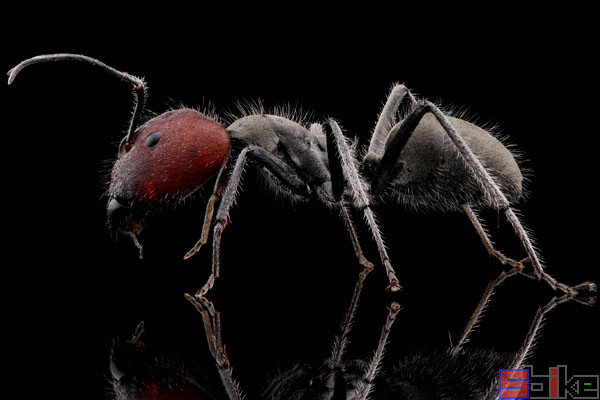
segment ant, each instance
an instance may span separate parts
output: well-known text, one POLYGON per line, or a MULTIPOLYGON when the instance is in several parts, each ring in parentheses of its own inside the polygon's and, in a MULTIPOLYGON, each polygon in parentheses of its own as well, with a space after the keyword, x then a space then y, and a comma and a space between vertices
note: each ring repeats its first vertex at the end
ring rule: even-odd
MULTIPOLYGON (((499 396, 498 370, 522 368, 533 347, 547 313, 560 304, 572 301, 587 305, 593 304, 596 298, 583 298, 573 294, 564 294, 561 298, 553 297, 544 307, 539 307, 519 349, 513 354, 482 348, 470 348, 466 346, 496 288, 508 278, 519 273, 535 279, 520 266, 503 272, 494 280, 489 283, 457 342, 446 349, 417 353, 396 359, 390 366, 382 367, 383 356, 393 324, 402 308, 397 302, 391 304, 374 353, 370 358, 346 359, 345 354, 350 342, 350 333, 365 280, 373 267, 364 267, 357 279, 347 312, 341 326, 341 333, 335 338, 330 355, 322 362, 298 364, 274 376, 259 397, 263 400, 374 400, 397 399, 428 400, 436 399, 461 400, 494 400, 499 396)), ((157 361, 146 353, 140 340, 144 324, 139 324, 134 337, 122 346, 116 346, 111 355, 112 384, 118 400, 155 400, 186 399, 195 400, 223 398, 214 397, 185 370, 168 361, 157 361)), ((245 396, 238 382, 234 379, 232 366, 222 340, 220 313, 207 298, 185 294, 187 298, 201 314, 209 347, 221 379, 226 398, 230 400, 243 400, 245 396)))
POLYGON ((375 126, 368 150, 360 162, 335 119, 329 118, 323 125, 315 123, 307 127, 284 116, 254 112, 235 120, 226 127, 215 119, 192 109, 183 108, 165 112, 138 126, 144 107, 147 88, 143 80, 109 66, 98 60, 80 54, 49 54, 24 60, 8 72, 10 84, 24 67, 41 62, 71 60, 89 63, 133 85, 136 99, 128 131, 119 146, 118 157, 112 168, 107 215, 111 227, 130 236, 141 252, 142 247, 137 238, 143 227, 143 215, 166 204, 181 202, 216 176, 214 190, 207 204, 200 240, 183 257, 188 260, 206 243, 213 225, 212 271, 205 284, 196 294, 200 299, 212 288, 220 270, 220 244, 246 163, 251 160, 275 190, 293 200, 313 200, 340 211, 359 263, 364 266, 373 265, 364 256, 347 208, 352 207, 363 214, 388 277, 390 290, 399 291, 401 287, 385 247, 375 215, 371 208, 371 199, 390 195, 402 204, 417 208, 464 212, 470 220, 488 252, 503 264, 518 267, 530 261, 536 277, 545 281, 554 289, 572 295, 583 289, 596 291, 595 284, 588 281, 571 287, 558 281, 546 272, 528 234, 510 205, 522 199, 522 173, 512 153, 498 140, 487 131, 462 119, 446 116, 433 102, 417 100, 404 85, 394 85, 375 126), (474 209, 491 208, 504 212, 528 256, 520 261, 506 257, 494 247, 474 209), (403 116, 399 114, 404 104, 408 110, 403 116))

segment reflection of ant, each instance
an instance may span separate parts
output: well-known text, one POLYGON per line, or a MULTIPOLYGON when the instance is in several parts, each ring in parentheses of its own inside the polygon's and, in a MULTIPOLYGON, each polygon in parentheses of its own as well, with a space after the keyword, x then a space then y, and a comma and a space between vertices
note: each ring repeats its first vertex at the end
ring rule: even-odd
POLYGON ((523 272, 521 267, 515 267, 509 271, 504 271, 493 281, 489 283, 473 313, 467 323, 458 341, 446 351, 427 353, 421 353, 406 357, 394 365, 392 369, 387 370, 381 380, 382 397, 374 397, 385 399, 403 399, 426 400, 432 399, 493 400, 499 398, 498 377, 499 369, 515 369, 522 368, 531 352, 536 338, 540 331, 545 315, 558 305, 572 300, 585 305, 593 305, 597 297, 578 297, 574 294, 565 294, 561 297, 553 297, 544 307, 539 307, 519 350, 513 354, 504 354, 489 349, 465 347, 470 335, 478 324, 482 313, 487 306, 495 288, 510 276, 521 273, 535 280, 535 276, 523 272))
MULTIPOLYGON (((332 354, 316 368, 308 364, 295 366, 274 378, 260 398, 264 400, 293 400, 342 399, 353 400, 378 399, 401 399, 424 400, 443 399, 470 400, 494 400, 498 395, 497 379, 499 369, 515 369, 522 366, 529 353, 546 313, 558 305, 571 300, 587 305, 593 304, 595 297, 584 299, 572 294, 552 298, 545 306, 539 308, 520 348, 515 354, 502 354, 488 349, 470 349, 465 346, 489 301, 495 288, 507 278, 524 271, 522 266, 518 266, 503 272, 494 281, 490 282, 458 341, 446 351, 416 354, 396 362, 393 368, 379 369, 389 332, 400 307, 397 303, 392 304, 373 357, 369 359, 347 360, 343 358, 358 301, 366 275, 370 272, 370 268, 365 268, 358 279, 348 312, 342 327, 342 333, 335 339, 332 354)), ((243 398, 239 386, 232 377, 231 366, 221 340, 219 314, 208 299, 185 295, 202 314, 209 345, 230 400, 239 400, 243 398)), ((536 276, 524 273, 532 279, 536 276)))
POLYGON ((122 343, 117 342, 112 348, 110 363, 111 380, 116 400, 216 400, 213 396, 209 394, 205 388, 196 381, 194 377, 178 364, 165 359, 156 357, 146 350, 141 338, 144 331, 144 324, 142 321, 137 327, 135 333, 132 338, 122 343))
POLYGON ((376 244, 392 290, 400 290, 400 285, 391 264, 370 205, 372 197, 382 196, 387 189, 401 203, 413 208, 465 212, 471 221, 489 253, 503 263, 516 267, 528 259, 537 278, 543 279, 553 288, 573 295, 580 289, 595 290, 594 283, 586 282, 571 287, 556 280, 545 271, 526 231, 510 206, 522 198, 522 175, 512 153, 487 131, 462 119, 446 116, 430 101, 417 101, 404 85, 396 85, 391 92, 376 124, 368 149, 362 161, 358 161, 336 121, 329 119, 324 125, 314 124, 306 127, 291 119, 254 110, 225 127, 217 120, 191 109, 170 110, 137 126, 144 109, 146 86, 143 80, 117 70, 93 58, 72 54, 54 54, 34 57, 22 62, 9 71, 9 85, 23 68, 39 62, 73 60, 89 63, 133 85, 135 89, 136 101, 128 132, 120 144, 117 161, 113 165, 107 210, 109 221, 114 228, 130 235, 141 250, 137 237, 143 227, 143 217, 150 211, 166 204, 180 202, 216 176, 214 191, 207 205, 201 238, 184 258, 192 257, 208 239, 210 229, 214 224, 212 272, 206 283, 195 295, 202 297, 211 289, 219 272, 219 252, 221 236, 229 220, 229 216, 246 162, 253 161, 274 189, 294 200, 312 199, 340 211, 360 264, 371 265, 364 257, 346 207, 354 207, 362 213, 376 244), (474 210, 480 207, 490 207, 504 212, 527 253, 527 259, 520 261, 510 259, 494 248, 474 210), (401 116, 399 111, 407 102, 408 112, 401 116), (232 145, 239 147, 231 154, 232 145))
MULTIPOLYGON (((441 399, 458 400, 495 400, 498 395, 498 369, 517 369, 523 364, 531 349, 546 314, 559 304, 572 300, 587 305, 592 304, 596 298, 579 298, 572 294, 566 294, 559 298, 555 297, 538 310, 519 350, 513 354, 502 354, 488 349, 472 349, 465 346, 490 299, 495 288, 507 278, 523 271, 521 266, 502 272, 498 278, 489 284, 458 341, 447 350, 427 353, 418 353, 395 362, 391 368, 380 368, 389 333, 400 307, 397 303, 392 303, 373 356, 368 359, 348 360, 344 358, 355 313, 365 278, 372 269, 368 266, 359 275, 350 304, 341 328, 341 334, 335 338, 330 356, 319 364, 299 364, 276 376, 270 382, 260 398, 264 400, 333 400, 400 399, 423 400, 441 399)), ((127 342, 125 350, 113 351, 111 366, 114 387, 118 400, 215 399, 190 376, 181 369, 165 362, 157 363, 148 357, 144 358, 143 347, 139 339, 143 326, 139 326, 133 339, 127 342)), ((205 298, 185 295, 202 315, 210 351, 213 356, 228 400, 240 400, 244 398, 240 387, 233 377, 232 368, 222 341, 220 316, 210 301, 205 298)))

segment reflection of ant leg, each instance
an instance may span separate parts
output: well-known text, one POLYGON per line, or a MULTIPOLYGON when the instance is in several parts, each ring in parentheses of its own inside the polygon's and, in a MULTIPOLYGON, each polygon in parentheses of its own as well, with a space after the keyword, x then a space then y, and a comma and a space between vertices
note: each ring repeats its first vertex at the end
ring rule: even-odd
POLYGON ((221 338, 220 316, 210 301, 203 297, 195 297, 185 293, 185 296, 196 308, 200 312, 202 316, 207 338, 210 351, 216 363, 220 375, 229 399, 234 400, 242 400, 243 396, 238 384, 234 379, 232 373, 232 369, 223 345, 221 338))
POLYGON ((348 336, 361 292, 363 287, 364 281, 367 276, 373 269, 373 265, 368 261, 364 257, 350 219, 344 206, 342 204, 341 210, 356 253, 363 266, 363 268, 355 285, 354 291, 351 302, 342 325, 342 333, 335 339, 331 356, 329 359, 332 364, 332 368, 337 368, 341 363, 344 351, 348 341, 347 335, 348 336))
POLYGON ((459 353, 464 345, 468 342, 470 334, 476 326, 477 326, 482 313, 491 297, 495 288, 507 278, 520 272, 523 270, 523 266, 517 266, 508 271, 503 271, 495 280, 490 282, 487 287, 475 310, 466 325, 460 338, 455 346, 451 346, 449 353, 454 356, 459 353))
POLYGON ((593 305, 597 297, 591 297, 586 300, 582 300, 575 297, 575 295, 566 294, 558 298, 559 297, 554 297, 543 307, 538 308, 536 314, 519 352, 514 357, 512 364, 510 368, 515 369, 520 368, 528 356, 534 341, 540 329, 545 314, 558 305, 572 300, 584 305, 593 305))
MULTIPOLYGON (((558 305, 566 302, 573 301, 585 305, 591 305, 595 303, 597 297, 590 297, 584 300, 583 299, 579 299, 573 294, 565 294, 559 298, 555 296, 543 307, 539 307, 527 333, 523 343, 511 362, 507 369, 520 369, 524 363, 530 352, 536 337, 538 335, 544 318, 547 313, 558 305)), ((499 382, 496 380, 485 397, 486 400, 499 399, 498 384, 499 382)))
MULTIPOLYGON (((347 337, 349 333, 360 296, 366 277, 373 269, 373 264, 365 259, 357 237, 351 220, 343 204, 341 204, 340 208, 346 227, 351 239, 356 254, 363 268, 356 283, 350 305, 342 325, 342 333, 335 339, 331 356, 329 359, 331 369, 339 368, 342 363, 343 354, 348 341, 347 337)), ((360 400, 366 400, 373 387, 373 382, 377 374, 383 355, 388 336, 397 314, 401 308, 399 304, 394 302, 390 306, 386 322, 382 330, 377 348, 364 373, 362 380, 357 386, 353 399, 360 400)))
POLYGON ((384 352, 387 341, 391 328, 398 313, 401 309, 401 305, 395 302, 390 305, 386 322, 382 330, 377 348, 372 358, 368 364, 362 379, 357 386, 354 396, 349 397, 358 400, 365 400, 369 395, 372 389, 384 352))

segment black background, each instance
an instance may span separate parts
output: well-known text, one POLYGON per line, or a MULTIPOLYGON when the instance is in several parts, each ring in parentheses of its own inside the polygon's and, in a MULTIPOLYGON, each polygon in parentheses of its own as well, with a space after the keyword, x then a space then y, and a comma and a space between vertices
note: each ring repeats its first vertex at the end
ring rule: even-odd
MULTIPOLYGON (((480 18, 449 19, 441 24, 419 12, 411 17, 385 10, 348 19, 330 13, 300 14, 301 22, 291 21, 290 15, 260 19, 247 15, 232 20, 222 11, 189 15, 178 9, 174 14, 151 18, 127 15, 125 26, 109 17, 94 25, 88 19, 37 21, 23 19, 20 28, 34 33, 26 38, 15 29, 4 33, 7 43, 2 65, 6 70, 29 56, 55 52, 83 53, 135 75, 145 76, 150 88, 149 110, 160 112, 181 103, 191 107, 211 103, 219 113, 227 110, 239 99, 263 99, 268 105, 293 104, 313 112, 316 122, 330 115, 342 122, 347 134, 366 144, 391 83, 402 82, 423 96, 447 105, 465 106, 479 121, 497 123, 525 155, 525 166, 532 170, 528 200, 518 207, 540 248, 549 272, 567 284, 600 279, 597 264, 596 150, 597 62, 591 55, 595 43, 584 10, 549 10, 533 13, 482 14, 480 18), (567 30, 565 20, 576 25, 567 30)), ((148 348, 183 359, 216 387, 220 386, 207 348, 200 317, 182 295, 200 287, 208 275, 211 251, 207 247, 186 263, 181 258, 199 237, 205 194, 175 210, 167 210, 146 229, 144 261, 127 238, 113 238, 105 225, 105 194, 108 172, 131 113, 130 87, 92 67, 76 63, 35 65, 22 73, 11 87, 5 87, 4 176, 5 259, 4 263, 4 342, 14 374, 32 383, 22 388, 60 394, 64 398, 107 398, 108 351, 114 338, 130 336, 139 320, 146 321, 148 348)), ((289 205, 266 191, 250 167, 222 243, 222 276, 209 296, 221 312, 227 349, 242 387, 254 398, 277 368, 326 357, 347 306, 359 270, 339 216, 317 204, 289 205)), ((379 204, 376 208, 396 271, 405 290, 399 295, 385 294, 386 281, 380 265, 368 278, 354 328, 349 356, 366 357, 373 352, 390 300, 405 305, 392 331, 386 363, 411 352, 448 346, 448 331, 456 339, 488 282, 499 274, 502 266, 487 255, 464 215, 414 214, 392 204, 379 204)), ((598 374, 598 308, 567 304, 550 313, 530 362, 539 370, 565 363, 573 373, 598 374)), ((515 276, 500 288, 471 344, 511 352, 518 348, 536 311, 555 294, 546 285, 515 276)), ((496 230, 494 212, 485 214, 491 232, 505 251, 516 259, 524 254, 504 220, 496 230)), ((359 232, 369 259, 379 261, 366 228, 359 222, 359 232)))

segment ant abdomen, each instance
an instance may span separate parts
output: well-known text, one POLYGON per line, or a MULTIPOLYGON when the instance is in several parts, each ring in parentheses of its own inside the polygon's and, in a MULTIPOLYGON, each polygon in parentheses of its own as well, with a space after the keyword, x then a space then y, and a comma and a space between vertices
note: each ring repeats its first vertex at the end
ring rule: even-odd
POLYGON ((488 393, 498 375, 498 370, 509 365, 512 358, 510 354, 503 354, 492 350, 477 348, 479 349, 465 349, 457 354, 451 354, 446 351, 440 351, 427 354, 419 353, 406 357, 398 362, 390 369, 382 373, 383 381, 378 386, 381 397, 375 397, 384 400, 398 399, 417 400, 481 400, 488 393))
MULTIPOLYGON (((472 173, 465 164, 455 146, 432 114, 426 114, 418 124, 399 157, 395 171, 390 177, 388 185, 392 194, 396 196, 400 202, 414 208, 460 209, 463 204, 474 206, 487 207, 486 199, 472 173)), ((461 119, 448 116, 449 120, 498 185, 511 204, 518 202, 523 194, 523 175, 514 154, 499 140, 483 128, 461 119)), ((391 143, 399 130, 392 129, 386 145, 391 143)))
POLYGON ((333 400, 337 399, 350 400, 354 398, 354 394, 359 391, 359 386, 363 381, 364 372, 368 366, 368 362, 361 360, 347 361, 336 367, 327 362, 318 366, 308 364, 296 366, 276 376, 270 383, 261 396, 261 400, 333 400))
MULTIPOLYGON (((511 355, 499 353, 489 349, 466 349, 457 354, 453 355, 444 350, 427 354, 419 353, 403 358, 390 368, 382 369, 372 384, 371 400, 481 400, 491 390, 499 369, 510 365, 511 355)), ((360 386, 366 384, 364 373, 368 365, 367 361, 358 359, 353 361, 346 361, 337 368, 332 368, 326 363, 316 367, 309 365, 299 365, 280 374, 273 379, 261 397, 262 400, 354 400, 360 390, 360 386)))

